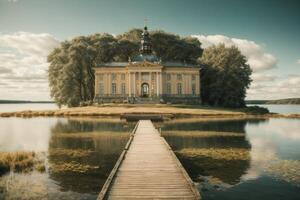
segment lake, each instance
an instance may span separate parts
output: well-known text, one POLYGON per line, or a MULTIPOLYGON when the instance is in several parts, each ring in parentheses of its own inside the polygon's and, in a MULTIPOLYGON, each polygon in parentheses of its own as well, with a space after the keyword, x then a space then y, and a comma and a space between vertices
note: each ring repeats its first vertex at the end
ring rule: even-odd
MULTIPOLYGON (((254 119, 248 120, 212 119, 208 120, 200 119, 183 119, 154 124, 162 129, 162 133, 197 186, 204 200, 242 199, 246 200, 255 199, 300 199, 300 119, 254 119)), ((35 159, 45 166, 45 170, 39 171, 37 167, 22 173, 17 171, 0 174, 0 199, 96 199, 98 194, 127 142, 131 131, 134 127, 135 123, 127 123, 114 118, 60 118, 39 117, 35 118, 0 118, 0 152, 35 152, 35 159)))
POLYGON ((32 110, 53 110, 58 109, 58 106, 54 103, 12 103, 6 104, 0 104, 0 112, 13 112, 17 111, 32 110))
POLYGON ((300 199, 300 119, 271 119, 231 120, 225 120, 203 121, 175 121, 162 124, 162 132, 164 136, 197 186, 204 200, 214 200, 235 199, 239 200, 262 199, 268 200, 281 199, 300 199))
POLYGON ((7 173, 0 177, 0 199, 96 199, 99 192, 128 140, 130 131, 134 128, 130 124, 126 124, 115 119, 108 119, 104 120, 90 119, 77 120, 58 118, 32 118, 28 119, 20 118, 0 118, 0 152, 25 152, 32 151, 41 158, 46 167, 45 172, 41 172, 34 170, 27 173, 7 173))

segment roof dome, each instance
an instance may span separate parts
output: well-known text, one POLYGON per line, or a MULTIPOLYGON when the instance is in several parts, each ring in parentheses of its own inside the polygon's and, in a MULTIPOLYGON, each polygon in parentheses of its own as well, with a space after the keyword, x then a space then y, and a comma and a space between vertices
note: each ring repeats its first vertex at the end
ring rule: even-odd
POLYGON ((156 55, 152 52, 152 46, 151 41, 149 35, 147 26, 145 26, 142 34, 141 41, 140 54, 133 56, 131 60, 133 62, 141 62, 145 61, 152 62, 158 62, 159 60, 156 55))
POLYGON ((156 55, 152 53, 150 54, 141 54, 137 55, 132 58, 132 62, 140 62, 144 61, 153 62, 157 62, 159 61, 156 55))

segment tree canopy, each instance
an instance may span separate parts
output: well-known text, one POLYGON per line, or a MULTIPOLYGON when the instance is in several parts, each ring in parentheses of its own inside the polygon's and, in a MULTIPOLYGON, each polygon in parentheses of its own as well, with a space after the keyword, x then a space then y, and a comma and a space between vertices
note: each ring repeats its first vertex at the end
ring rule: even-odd
MULTIPOLYGON (((94 97, 94 76, 93 67, 97 64, 114 61, 125 62, 132 56, 139 53, 140 42, 142 29, 133 29, 125 33, 118 35, 115 37, 109 34, 104 33, 77 37, 69 41, 62 42, 60 46, 52 51, 48 57, 49 67, 48 74, 51 97, 56 101, 58 105, 77 106, 84 101, 92 101, 94 97)), ((164 61, 179 61, 183 62, 196 63, 201 56, 203 51, 200 43, 197 39, 189 37, 183 37, 162 31, 150 31, 150 37, 152 41, 153 48, 158 57, 164 61)))
POLYGON ((252 71, 247 63, 245 56, 243 56, 237 47, 232 47, 226 48, 224 44, 221 44, 217 46, 212 46, 204 50, 202 57, 199 59, 199 63, 202 64, 201 87, 201 94, 203 103, 215 106, 232 107, 241 107, 245 106, 246 89, 249 88, 251 81, 250 74, 251 76, 252 71))

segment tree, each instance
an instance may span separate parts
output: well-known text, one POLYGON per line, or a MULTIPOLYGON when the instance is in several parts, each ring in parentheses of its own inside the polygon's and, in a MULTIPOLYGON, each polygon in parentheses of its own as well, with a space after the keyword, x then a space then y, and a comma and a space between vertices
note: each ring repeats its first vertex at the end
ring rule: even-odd
POLYGON ((247 63, 246 57, 242 55, 238 48, 234 46, 226 48, 224 44, 216 46, 212 46, 204 50, 202 57, 198 60, 203 66, 201 78, 201 87, 202 101, 207 104, 215 106, 232 107, 241 107, 245 106, 246 89, 249 88, 251 81, 250 74, 251 76, 252 71, 247 63))
MULTIPOLYGON (((48 73, 50 92, 51 97, 56 101, 58 105, 77 106, 82 102, 94 100, 94 88, 95 80, 93 67, 100 64, 114 61, 123 62, 127 62, 129 57, 139 53, 140 44, 142 29, 132 29, 115 37, 106 33, 87 36, 80 36, 68 41, 62 42, 60 47, 53 50, 48 57, 49 66, 48 73)), ((190 62, 195 63, 202 53, 201 43, 197 39, 188 37, 184 38, 173 34, 160 31, 152 31, 150 34, 154 51, 164 61, 173 61, 190 62)))
POLYGON ((94 97, 94 72, 92 68, 96 62, 100 63, 112 61, 113 57, 115 56, 116 44, 116 39, 112 36, 108 34, 97 34, 87 37, 82 37, 84 36, 77 37, 70 41, 66 41, 62 43, 60 48, 56 48, 48 57, 48 62, 50 63, 48 73, 50 90, 50 94, 54 99, 58 105, 77 106, 84 101, 92 101, 94 97))
POLYGON ((152 41, 153 47, 153 48, 158 57, 162 59, 164 61, 178 61, 183 62, 196 63, 197 59, 202 56, 203 49, 201 48, 201 44, 198 39, 189 37, 183 38, 180 37, 180 36, 164 32, 165 31, 153 31, 149 33, 152 41))

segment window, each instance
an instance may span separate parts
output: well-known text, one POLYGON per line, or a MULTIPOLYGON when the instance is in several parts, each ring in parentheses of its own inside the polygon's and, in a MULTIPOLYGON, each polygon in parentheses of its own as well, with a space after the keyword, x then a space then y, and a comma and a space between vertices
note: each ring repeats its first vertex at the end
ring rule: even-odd
POLYGON ((99 75, 99 79, 101 82, 104 78, 104 75, 102 74, 99 75))
POLYGON ((182 74, 177 74, 177 80, 182 80, 182 74))
POLYGON ((181 95, 182 93, 182 85, 183 84, 179 83, 177 85, 177 95, 181 95))
POLYGON ((152 73, 152 74, 151 78, 153 82, 155 79, 155 73, 152 73))
POLYGON ((139 80, 139 73, 136 73, 135 76, 136 80, 139 80))
POLYGON ((125 74, 123 72, 121 75, 121 80, 125 80, 125 74))
POLYGON ((99 93, 100 95, 104 95, 104 84, 102 83, 100 83, 99 88, 99 93))
POLYGON ((196 95, 196 85, 194 84, 192 84, 192 95, 196 95))
POLYGON ((196 75, 192 74, 192 80, 196 80, 196 75))
POLYGON ((126 91, 126 88, 125 83, 122 83, 121 86, 121 94, 124 95, 125 95, 126 91))
POLYGON ((167 83, 167 94, 171 94, 171 83, 167 83))
POLYGON ((142 80, 143 81, 148 81, 149 79, 149 73, 143 73, 141 74, 142 78, 141 76, 142 80))
POLYGON ((167 80, 170 81, 171 79, 171 74, 167 74, 167 80))
POLYGON ((116 83, 112 83, 112 95, 115 95, 116 93, 116 88, 117 90, 116 86, 116 83))
POLYGON ((112 80, 116 80, 117 79, 116 74, 112 74, 112 80))

